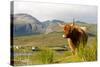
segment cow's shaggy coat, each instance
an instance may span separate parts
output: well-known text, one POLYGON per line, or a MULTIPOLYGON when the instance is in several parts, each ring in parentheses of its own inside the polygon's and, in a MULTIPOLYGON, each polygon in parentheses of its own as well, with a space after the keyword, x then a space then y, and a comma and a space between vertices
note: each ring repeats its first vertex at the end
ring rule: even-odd
POLYGON ((85 46, 87 42, 88 36, 86 32, 83 27, 77 26, 79 25, 70 24, 66 24, 64 27, 64 35, 63 35, 66 39, 67 37, 68 43, 68 44, 73 54, 75 54, 76 50, 80 45, 84 47, 85 46))

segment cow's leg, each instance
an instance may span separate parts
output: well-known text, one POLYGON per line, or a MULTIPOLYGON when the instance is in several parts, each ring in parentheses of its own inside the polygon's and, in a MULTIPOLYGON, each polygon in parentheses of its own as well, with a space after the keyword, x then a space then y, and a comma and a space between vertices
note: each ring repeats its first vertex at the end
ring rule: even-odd
POLYGON ((77 54, 76 53, 76 48, 70 38, 68 38, 68 42, 69 48, 70 48, 73 55, 77 54))

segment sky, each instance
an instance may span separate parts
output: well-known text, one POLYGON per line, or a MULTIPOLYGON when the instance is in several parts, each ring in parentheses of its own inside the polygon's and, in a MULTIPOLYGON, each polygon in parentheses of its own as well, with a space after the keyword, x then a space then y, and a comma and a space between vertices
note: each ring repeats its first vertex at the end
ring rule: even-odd
POLYGON ((77 21, 77 20, 90 23, 97 23, 97 7, 95 6, 81 5, 66 4, 60 4, 56 3, 58 4, 52 3, 48 3, 34 2, 27 2, 29 1, 25 2, 21 1, 18 1, 14 2, 14 14, 20 13, 24 13, 29 14, 36 18, 40 21, 42 22, 47 20, 51 20, 55 19, 60 20, 67 22, 71 22, 73 18, 77 21))

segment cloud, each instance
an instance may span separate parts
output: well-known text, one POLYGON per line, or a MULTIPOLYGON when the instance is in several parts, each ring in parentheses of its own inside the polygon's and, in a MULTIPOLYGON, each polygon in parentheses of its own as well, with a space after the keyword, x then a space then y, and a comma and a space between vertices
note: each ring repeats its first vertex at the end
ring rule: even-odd
POLYGON ((71 21, 71 20, 73 17, 77 19, 79 19, 86 22, 91 22, 92 23, 97 22, 97 7, 95 6, 90 6, 80 5, 76 5, 62 4, 47 3, 43 3, 31 2, 15 2, 14 5, 14 13, 26 13, 30 14, 35 17, 41 21, 49 20, 54 19, 58 19, 66 21, 71 21))

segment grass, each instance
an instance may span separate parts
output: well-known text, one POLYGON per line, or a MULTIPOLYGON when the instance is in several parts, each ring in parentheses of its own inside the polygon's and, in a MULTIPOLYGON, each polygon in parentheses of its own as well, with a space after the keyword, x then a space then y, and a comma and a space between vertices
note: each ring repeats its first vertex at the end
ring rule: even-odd
POLYGON ((48 48, 44 48, 38 55, 38 57, 43 64, 49 64, 53 63, 54 59, 54 51, 48 48))
POLYGON ((20 46, 18 45, 23 46, 35 46, 39 47, 48 46, 59 46, 66 45, 66 39, 62 38, 63 33, 57 32, 56 33, 44 34, 36 35, 24 36, 14 37, 14 42, 13 40, 14 44, 15 45, 17 45, 20 46))
POLYGON ((27 55, 15 56, 14 59, 15 62, 14 65, 27 65, 31 64, 29 65, 33 64, 31 65, 35 64, 33 65, 38 64, 46 64, 61 63, 76 62, 91 61, 96 61, 97 59, 97 45, 95 37, 89 37, 88 41, 88 45, 84 48, 86 49, 82 49, 80 46, 80 51, 79 51, 77 56, 73 56, 71 52, 69 51, 64 51, 60 52, 54 51, 50 49, 47 48, 51 46, 53 47, 54 46, 62 46, 67 45, 67 43, 66 39, 62 38, 62 34, 64 33, 60 32, 62 33, 58 32, 55 32, 57 33, 43 34, 45 35, 40 34, 42 35, 37 35, 33 36, 35 35, 26 36, 14 37, 14 46, 21 46, 21 48, 17 49, 14 47, 14 53, 32 53, 32 55, 27 55), (34 46, 32 47, 37 47, 41 49, 42 49, 42 51, 38 51, 36 52, 32 51, 31 47, 34 46), (25 61, 27 62, 22 62, 25 61))
POLYGON ((85 48, 80 47, 82 46, 79 47, 79 51, 77 52, 79 57, 84 61, 96 61, 97 59, 97 44, 96 39, 92 42, 93 43, 86 46, 85 47, 85 48))

